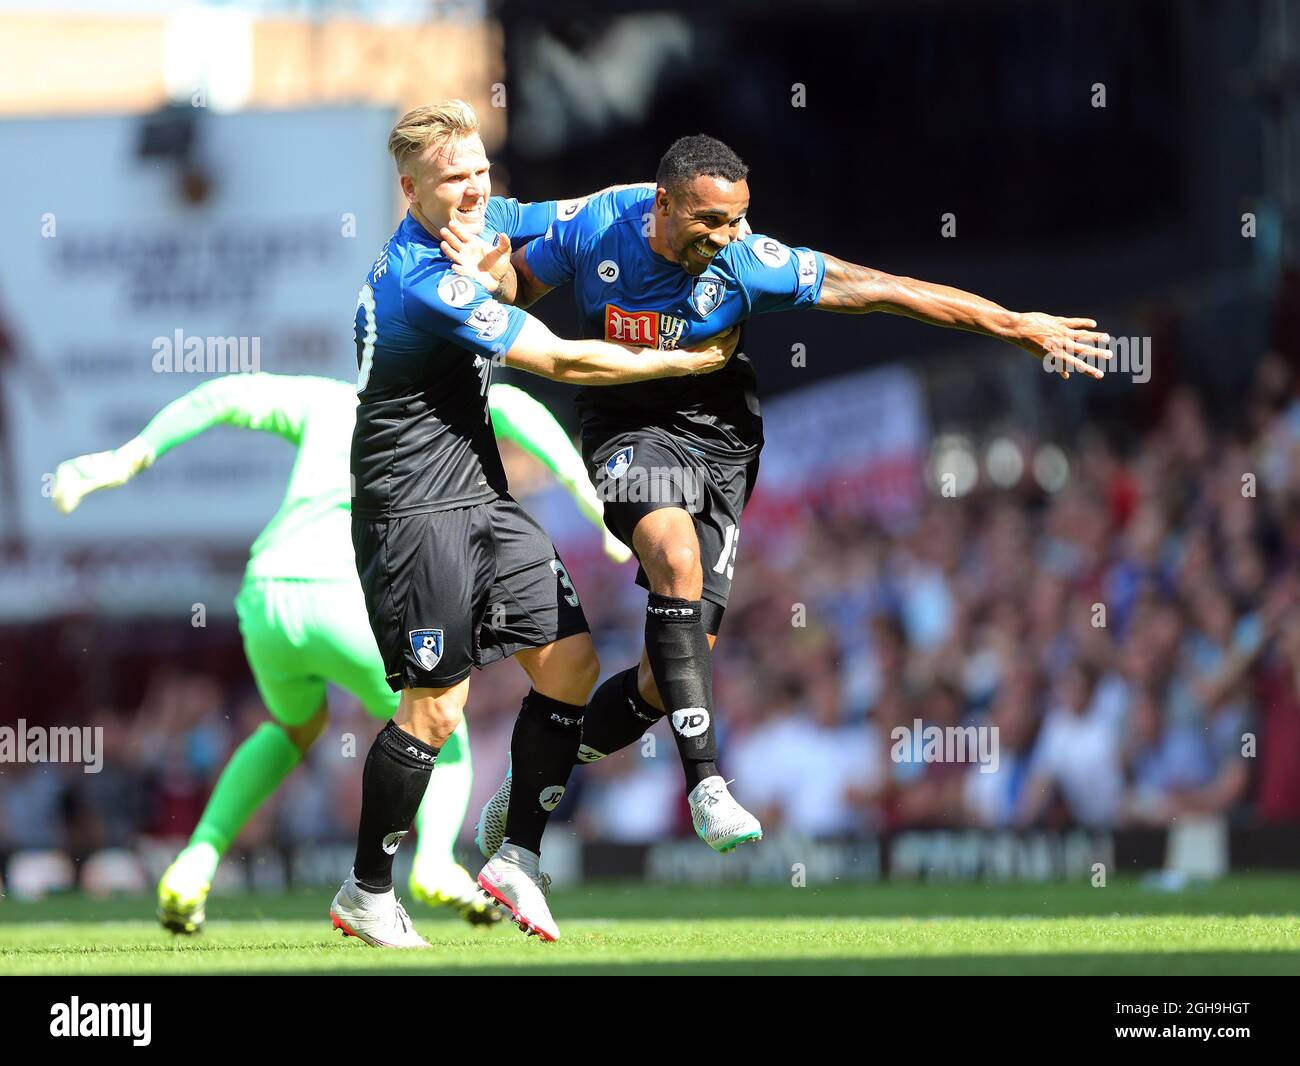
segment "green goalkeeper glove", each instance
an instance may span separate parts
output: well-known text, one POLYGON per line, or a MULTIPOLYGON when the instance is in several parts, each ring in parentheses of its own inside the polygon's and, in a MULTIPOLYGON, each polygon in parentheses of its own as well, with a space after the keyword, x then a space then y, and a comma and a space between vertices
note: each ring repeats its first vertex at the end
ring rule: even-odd
POLYGON ((60 464, 56 472, 52 495, 54 505, 64 514, 72 513, 86 495, 101 489, 121 486, 153 463, 155 456, 152 448, 142 438, 135 438, 115 450, 82 455, 60 464))

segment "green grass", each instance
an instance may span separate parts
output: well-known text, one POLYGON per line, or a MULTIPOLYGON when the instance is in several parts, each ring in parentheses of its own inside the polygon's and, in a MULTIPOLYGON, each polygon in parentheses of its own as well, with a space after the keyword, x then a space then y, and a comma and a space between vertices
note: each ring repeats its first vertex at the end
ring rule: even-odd
POLYGON ((778 974, 1300 974, 1300 878, 1238 877, 1178 894, 1151 892, 1132 882, 1114 882, 1103 890, 1084 885, 833 885, 828 887, 599 885, 555 892, 553 908, 564 935, 552 946, 524 937, 508 922, 488 930, 472 929, 455 919, 417 906, 412 915, 434 949, 420 952, 377 952, 331 930, 326 916, 330 892, 218 898, 210 903, 208 928, 197 938, 174 938, 153 923, 150 900, 65 897, 34 904, 0 903, 0 974, 308 974, 371 973, 558 974, 778 974))

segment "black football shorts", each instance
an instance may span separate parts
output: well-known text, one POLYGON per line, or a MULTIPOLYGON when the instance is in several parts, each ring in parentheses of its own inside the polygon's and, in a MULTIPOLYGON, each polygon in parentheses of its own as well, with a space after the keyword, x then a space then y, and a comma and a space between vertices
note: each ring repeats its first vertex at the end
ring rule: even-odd
POLYGON ((384 663, 388 683, 395 692, 407 687, 445 687, 457 683, 476 667, 589 630, 578 595, 546 532, 512 498, 502 497, 474 506, 383 520, 353 517, 352 534, 357 564, 371 626, 384 663))
MULTIPOLYGON (((605 525, 627 546, 633 549, 632 532, 644 516, 663 507, 682 507, 692 515, 699 542, 703 580, 704 620, 708 632, 716 635, 728 600, 738 555, 741 514, 753 490, 758 472, 758 456, 733 464, 705 454, 663 433, 642 429, 610 437, 592 448, 583 448, 589 474, 604 505, 605 525)), ((637 584, 650 588, 644 569, 638 567, 637 584)))

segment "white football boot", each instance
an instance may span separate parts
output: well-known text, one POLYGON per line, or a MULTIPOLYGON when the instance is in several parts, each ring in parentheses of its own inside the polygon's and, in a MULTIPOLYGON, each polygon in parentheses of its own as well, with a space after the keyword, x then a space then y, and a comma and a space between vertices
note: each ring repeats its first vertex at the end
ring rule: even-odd
POLYGON ((192 935, 201 931, 205 922, 205 908, 213 874, 219 860, 216 850, 209 844, 197 844, 182 851, 165 872, 158 886, 158 918, 163 927, 174 933, 192 935))
POLYGON ((553 942, 560 938, 560 931, 551 915, 547 901, 550 882, 548 877, 540 872, 538 854, 506 842, 491 857, 478 876, 478 884, 486 894, 510 910, 514 920, 521 930, 544 941, 553 942))
POLYGON ((481 854, 489 859, 495 855, 504 842, 507 813, 511 791, 512 768, 499 787, 484 805, 475 828, 475 842, 481 854))
POLYGON ((485 901, 474 879, 466 869, 445 856, 424 857, 417 851, 409 879, 409 888, 414 898, 429 906, 447 906, 473 925, 486 925, 500 922, 503 917, 501 910, 493 904, 485 901))
POLYGON ((414 930, 412 921, 391 888, 387 893, 376 894, 365 891, 356 882, 351 871, 331 904, 330 913, 333 926, 341 930, 345 936, 354 936, 371 946, 397 948, 427 948, 431 946, 414 930))
POLYGON ((717 852, 724 853, 732 850, 742 843, 761 840, 762 830, 759 821, 741 806, 730 793, 722 776, 712 776, 704 780, 692 790, 688 797, 694 828, 700 838, 717 852))

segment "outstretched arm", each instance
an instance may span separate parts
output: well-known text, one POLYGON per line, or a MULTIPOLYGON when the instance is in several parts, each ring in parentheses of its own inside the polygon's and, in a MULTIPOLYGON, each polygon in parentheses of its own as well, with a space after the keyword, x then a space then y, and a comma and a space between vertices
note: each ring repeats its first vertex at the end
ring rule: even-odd
POLYGON ((76 508, 85 496, 97 490, 123 485, 169 450, 219 423, 276 433, 296 445, 300 443, 306 411, 307 397, 301 379, 263 373, 230 375, 206 381, 160 410, 138 436, 112 451, 87 454, 61 463, 56 473, 52 497, 56 507, 66 515, 76 508))
POLYGON ((1073 369, 1100 379, 1102 370, 1084 359, 1110 359, 1111 353, 1094 345, 1109 339, 1105 333, 1096 331, 1096 321, 1085 318, 1064 318, 1040 312, 1014 312, 980 296, 951 287, 893 275, 824 255, 825 275, 816 307, 839 313, 865 313, 881 311, 910 317, 934 325, 967 330, 1014 343, 1037 358, 1054 360, 1049 366, 1067 378, 1073 369))

